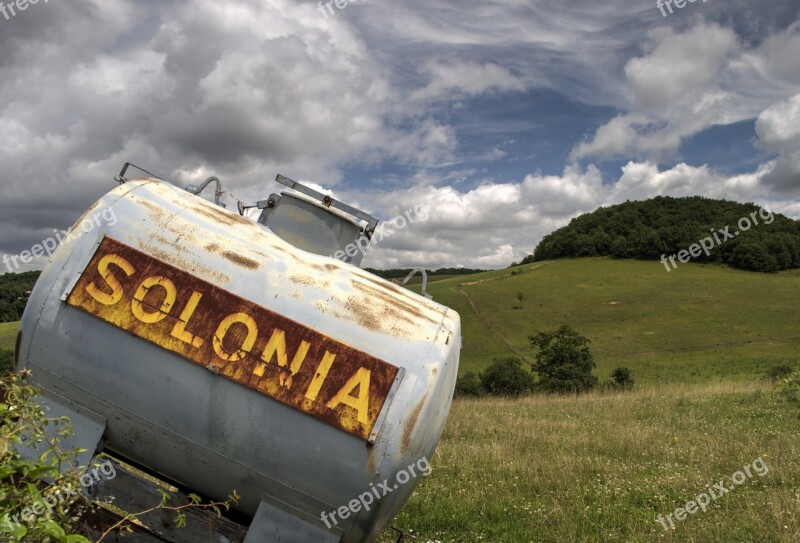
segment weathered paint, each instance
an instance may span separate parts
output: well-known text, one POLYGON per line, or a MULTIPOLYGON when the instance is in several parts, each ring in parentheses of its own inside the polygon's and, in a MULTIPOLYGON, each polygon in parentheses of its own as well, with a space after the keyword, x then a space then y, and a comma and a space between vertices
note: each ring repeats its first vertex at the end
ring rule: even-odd
MULTIPOLYGON (((224 499, 234 487, 242 496, 235 511, 253 517, 265 495, 290 505, 300 518, 319 518, 320 512, 336 509, 424 456, 432 460, 448 411, 457 373, 461 330, 456 312, 351 265, 296 249, 261 226, 167 183, 144 180, 123 184, 104 196, 94 211, 113 209, 119 220, 64 241, 54 254, 34 288, 22 320, 18 368, 32 371, 31 381, 53 398, 63 398, 108 420, 103 442, 107 450, 132 460, 211 499, 224 499), (371 446, 352 434, 221 375, 217 375, 197 363, 65 303, 67 297, 97 250, 101 235, 109 237, 250 302, 400 368, 373 431, 371 446), (258 267, 232 261, 224 251, 258 262, 258 267)), ((338 522, 343 532, 341 543, 373 543, 410 496, 416 479, 381 499, 373 508, 338 522)), ((144 296, 143 309, 150 313, 161 307, 164 290, 155 286, 155 292, 144 296)), ((186 301, 181 293, 172 310, 178 315, 186 301)), ((292 360, 297 344, 288 345, 287 362, 292 360)), ((223 307, 218 313, 227 317, 230 308, 223 307)), ((185 330, 195 333, 192 319, 185 330)), ((125 275, 112 265, 114 274, 125 275)))
POLYGON ((67 303, 210 370, 326 422, 364 440, 369 440, 398 372, 399 368, 236 295, 109 237, 105 237, 67 299, 67 303))

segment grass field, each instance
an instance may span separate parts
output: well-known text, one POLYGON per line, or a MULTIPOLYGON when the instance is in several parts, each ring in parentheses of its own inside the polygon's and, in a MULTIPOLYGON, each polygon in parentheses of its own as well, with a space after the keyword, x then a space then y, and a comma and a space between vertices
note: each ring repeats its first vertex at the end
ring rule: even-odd
POLYGON ((435 300, 458 311, 462 319, 464 344, 460 371, 482 369, 496 357, 512 353, 531 359, 535 352, 529 348, 527 337, 539 330, 551 330, 566 322, 590 339, 598 376, 605 380, 617 365, 629 367, 638 383, 699 382, 753 381, 775 364, 797 365, 800 355, 800 271, 761 275, 717 266, 688 264, 668 273, 659 262, 604 259, 579 259, 539 263, 513 269, 522 271, 513 276, 507 269, 434 282, 429 289, 435 300), (518 292, 523 294, 522 309, 516 309, 518 292))
POLYGON ((8 349, 13 350, 15 346, 17 332, 19 328, 19 322, 14 322, 12 323, 0 323, 0 349, 8 349))
MULTIPOLYGON (((800 542, 800 409, 761 378, 767 369, 780 363, 798 367, 800 354, 800 271, 763 275, 714 266, 686 265, 668 273, 656 262, 580 259, 542 263, 506 270, 442 279, 429 285, 435 300, 460 312, 463 326, 462 371, 485 368, 493 358, 512 353, 531 359, 526 336, 567 323, 590 339, 599 377, 606 380, 614 366, 631 367, 638 386, 632 393, 593 393, 578 397, 531 396, 519 399, 456 399, 433 463, 433 469, 392 524, 417 536, 420 543, 637 542, 800 542), (656 517, 669 515, 721 481, 730 491, 666 531, 656 517), (769 471, 761 477, 756 470, 738 486, 731 477, 761 458, 769 471)), ((13 347, 18 323, 0 324, 0 347, 13 347)), ((379 542, 396 541, 388 531, 379 542)))
MULTIPOLYGON (((456 400, 433 464, 433 473, 424 479, 393 525, 406 531, 413 530, 419 541, 516 543, 539 542, 649 542, 653 541, 746 543, 800 541, 800 431, 797 407, 763 384, 718 384, 687 386, 670 385, 622 394, 553 398, 456 400), (668 531, 655 519, 673 512, 721 480, 730 491, 712 502, 705 512, 697 511, 668 531), (739 487, 731 479, 747 464, 751 474, 739 487), (761 457, 768 470, 764 476, 763 464, 751 465, 761 457)), ((394 541, 387 532, 380 543, 394 541)))

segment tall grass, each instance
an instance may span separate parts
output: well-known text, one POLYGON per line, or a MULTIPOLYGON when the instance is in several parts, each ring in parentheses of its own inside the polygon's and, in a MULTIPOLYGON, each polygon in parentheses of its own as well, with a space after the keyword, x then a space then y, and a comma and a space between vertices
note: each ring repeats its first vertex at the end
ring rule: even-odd
MULTIPOLYGON (((628 393, 606 394, 595 393, 578 397, 529 397, 518 400, 496 399, 456 400, 433 464, 433 474, 424 480, 393 525, 416 532, 421 541, 462 542, 622 542, 655 541, 707 542, 799 541, 800 533, 800 425, 797 408, 765 384, 718 384, 705 386, 666 385, 628 393), (761 457, 770 469, 764 477, 756 475, 717 500, 704 512, 697 512, 668 532, 656 520, 657 515, 670 513, 715 483, 730 476, 761 457)), ((388 533, 382 542, 392 541, 388 533)))

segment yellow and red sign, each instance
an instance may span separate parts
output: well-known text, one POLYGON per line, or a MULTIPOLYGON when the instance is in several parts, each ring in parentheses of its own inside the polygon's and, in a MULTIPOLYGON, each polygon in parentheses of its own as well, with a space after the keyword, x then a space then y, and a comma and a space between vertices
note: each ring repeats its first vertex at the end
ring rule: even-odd
POLYGON ((87 267, 67 298, 67 303, 210 370, 365 440, 369 439, 399 371, 398 367, 353 348, 290 319, 229 292, 164 262, 106 236, 102 241, 87 267))

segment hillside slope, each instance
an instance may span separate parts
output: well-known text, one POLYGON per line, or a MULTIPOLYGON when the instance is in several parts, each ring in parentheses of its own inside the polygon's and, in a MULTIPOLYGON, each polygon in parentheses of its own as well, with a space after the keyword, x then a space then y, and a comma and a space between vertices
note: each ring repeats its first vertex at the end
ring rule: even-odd
POLYGON ((798 365, 800 355, 800 274, 797 270, 767 275, 730 269, 723 266, 688 264, 668 273, 659 262, 595 258, 544 262, 433 283, 429 289, 435 300, 458 311, 462 316, 464 344, 460 371, 483 369, 493 358, 513 352, 530 359, 533 355, 526 336, 567 323, 589 338, 598 368, 596 374, 605 380, 617 365, 631 368, 638 383, 740 381, 758 378, 769 368, 778 364, 798 365), (518 292, 523 294, 522 309, 516 309, 518 292))

